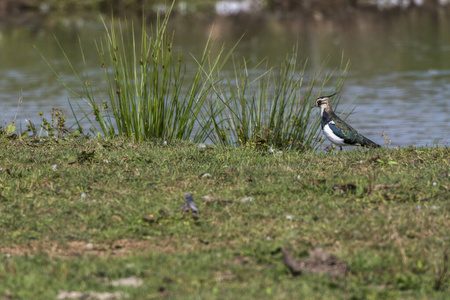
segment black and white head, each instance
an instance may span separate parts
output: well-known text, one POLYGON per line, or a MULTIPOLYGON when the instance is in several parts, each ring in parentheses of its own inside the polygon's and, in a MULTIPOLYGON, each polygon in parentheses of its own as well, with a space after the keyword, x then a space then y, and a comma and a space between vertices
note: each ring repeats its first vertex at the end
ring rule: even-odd
POLYGON ((322 110, 328 107, 329 105, 329 99, 333 96, 337 94, 338 93, 333 93, 335 94, 330 94, 332 95, 318 97, 315 102, 314 107, 318 107, 322 110))

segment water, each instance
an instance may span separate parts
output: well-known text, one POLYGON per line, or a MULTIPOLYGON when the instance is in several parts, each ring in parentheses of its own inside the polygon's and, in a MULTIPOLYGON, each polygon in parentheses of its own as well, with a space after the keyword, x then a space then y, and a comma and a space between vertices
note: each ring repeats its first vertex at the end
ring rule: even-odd
MULTIPOLYGON (((403 11, 377 13, 370 11, 355 11, 329 19, 319 14, 309 19, 294 16, 282 17, 270 14, 251 17, 198 16, 182 15, 172 18, 169 28, 175 30, 175 46, 186 55, 192 54, 199 58, 210 32, 218 45, 224 43, 230 47, 245 34, 235 51, 235 58, 246 57, 253 65, 266 56, 272 65, 280 63, 291 50, 297 44, 300 58, 308 58, 308 71, 314 72, 320 69, 325 60, 327 70, 338 69, 342 59, 351 61, 350 72, 341 95, 341 108, 344 108, 356 98, 357 107, 347 120, 355 128, 373 140, 384 145, 383 132, 391 142, 391 147, 413 145, 421 146, 445 143, 450 137, 450 20, 448 12, 432 13, 420 8, 403 11)), ((6 109, 8 122, 12 121, 21 92, 23 97, 16 124, 24 126, 26 117, 39 124, 39 111, 49 117, 52 107, 62 108, 68 116, 72 115, 68 103, 69 95, 57 80, 34 46, 46 57, 69 85, 76 86, 76 82, 53 36, 57 36, 76 68, 81 71, 83 67, 78 42, 78 35, 83 42, 93 86, 101 86, 103 76, 93 40, 101 38, 104 32, 98 17, 94 15, 44 19, 30 24, 0 24, 0 107, 3 113, 6 109)), ((69 117, 68 124, 73 124, 73 119, 69 117)))

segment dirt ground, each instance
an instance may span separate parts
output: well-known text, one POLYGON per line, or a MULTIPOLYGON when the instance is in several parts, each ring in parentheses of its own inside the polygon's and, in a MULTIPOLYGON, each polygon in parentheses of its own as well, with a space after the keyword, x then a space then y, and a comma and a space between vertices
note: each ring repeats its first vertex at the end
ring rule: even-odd
POLYGON ((149 240, 133 240, 123 239, 108 243, 89 243, 82 241, 73 241, 63 244, 53 241, 31 241, 25 245, 0 246, 0 254, 14 256, 21 256, 32 255, 38 253, 44 253, 52 257, 67 258, 85 256, 93 256, 102 257, 113 256, 122 257, 127 255, 158 251, 169 253, 173 253, 180 250, 187 251, 198 250, 207 247, 207 243, 201 240, 192 240, 190 245, 179 247, 177 249, 171 239, 163 240, 159 240, 157 244, 149 240))

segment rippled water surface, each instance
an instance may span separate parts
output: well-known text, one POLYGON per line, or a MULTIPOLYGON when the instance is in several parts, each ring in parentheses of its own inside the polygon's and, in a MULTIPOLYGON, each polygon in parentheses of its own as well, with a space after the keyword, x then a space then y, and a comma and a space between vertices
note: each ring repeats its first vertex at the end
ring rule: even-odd
MULTIPOLYGON (((245 33, 235 52, 235 58, 245 57, 254 65, 261 59, 267 57, 271 65, 282 61, 293 46, 298 45, 299 58, 308 58, 308 71, 313 73, 319 70, 325 61, 327 70, 339 69, 342 59, 351 61, 350 71, 341 94, 341 109, 356 98, 357 107, 347 120, 353 127, 380 144, 384 144, 383 132, 391 142, 391 146, 447 144, 450 137, 450 22, 447 14, 432 13, 419 9, 403 12, 387 12, 383 13, 355 12, 344 18, 329 20, 322 15, 308 21, 294 17, 284 18, 274 15, 254 17, 204 17, 178 16, 172 19, 169 27, 175 31, 175 47, 187 54, 200 56, 210 32, 217 43, 231 46, 245 33)), ((38 123, 40 110, 49 115, 52 107, 63 108, 67 115, 72 116, 68 101, 69 96, 33 46, 37 48, 64 77, 65 82, 75 85, 75 81, 54 38, 55 34, 77 69, 82 70, 82 63, 78 41, 78 36, 82 41, 87 58, 93 86, 101 88, 103 76, 93 40, 103 37, 103 29, 98 17, 72 17, 59 21, 45 20, 36 24, 14 25, 0 24, 0 100, 2 112, 6 106, 8 121, 12 121, 21 92, 24 100, 19 111, 17 124, 25 127, 25 119, 29 118, 38 123)), ((69 118, 68 124, 73 124, 73 119, 69 118)))

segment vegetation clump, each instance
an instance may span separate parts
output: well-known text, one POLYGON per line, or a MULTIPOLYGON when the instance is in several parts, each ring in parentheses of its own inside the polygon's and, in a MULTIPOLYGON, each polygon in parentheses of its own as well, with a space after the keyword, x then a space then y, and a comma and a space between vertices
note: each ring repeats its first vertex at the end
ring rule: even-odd
MULTIPOLYGON (((319 122, 311 107, 315 94, 325 88, 337 91, 341 89, 349 66, 344 63, 337 76, 322 71, 312 75, 305 75, 306 61, 300 65, 295 47, 280 68, 263 66, 264 61, 251 68, 245 59, 240 64, 233 59, 233 48, 227 51, 222 46, 218 51, 208 39, 201 58, 193 58, 197 69, 189 70, 193 78, 186 81, 186 68, 183 55, 176 52, 173 39, 167 32, 167 24, 171 11, 170 7, 163 20, 157 19, 155 27, 148 30, 145 17, 138 34, 135 29, 134 23, 116 26, 114 18, 108 26, 105 22, 106 37, 97 42, 97 48, 105 78, 105 86, 93 87, 87 71, 81 73, 76 70, 60 46, 79 83, 79 87, 67 86, 55 70, 56 75, 77 101, 81 100, 89 105, 91 111, 83 110, 85 119, 89 121, 93 129, 97 129, 105 136, 120 136, 130 138, 137 142, 156 138, 167 141, 179 139, 233 146, 246 146, 266 149, 270 147, 300 150, 316 149, 322 143, 317 137, 319 133, 319 122), (232 75, 222 70, 229 59, 233 61, 234 71, 232 75)), ((85 62, 85 55, 81 47, 82 57, 85 62)))

